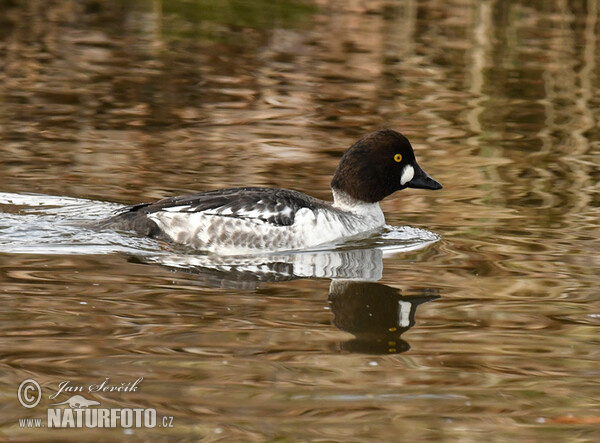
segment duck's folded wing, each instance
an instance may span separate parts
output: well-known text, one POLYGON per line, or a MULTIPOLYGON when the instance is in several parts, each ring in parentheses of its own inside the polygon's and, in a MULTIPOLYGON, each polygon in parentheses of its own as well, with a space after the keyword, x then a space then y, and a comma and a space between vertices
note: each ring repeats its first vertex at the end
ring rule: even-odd
POLYGON ((145 235, 158 236, 154 230, 158 228, 147 216, 158 216, 162 213, 174 213, 185 214, 202 213, 208 215, 254 220, 279 226, 289 226, 293 224, 296 212, 304 207, 313 210, 326 205, 326 203, 299 192, 290 190, 253 187, 251 188, 237 188, 213 191, 167 198, 151 204, 141 204, 129 207, 110 220, 123 222, 116 227, 123 229, 132 229, 145 235))

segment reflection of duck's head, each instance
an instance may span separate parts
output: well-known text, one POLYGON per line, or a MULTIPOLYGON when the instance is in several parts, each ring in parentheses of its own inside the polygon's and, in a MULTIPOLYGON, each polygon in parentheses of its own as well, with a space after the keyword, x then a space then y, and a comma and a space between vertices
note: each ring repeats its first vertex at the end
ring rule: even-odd
POLYGON ((372 353, 396 353, 403 352, 409 349, 409 345, 398 337, 415 325, 415 315, 417 306, 440 297, 436 295, 413 296, 403 297, 398 289, 374 282, 357 282, 334 280, 331 284, 329 298, 330 305, 334 316, 334 325, 342 330, 352 333, 357 338, 341 345, 343 349, 355 352, 372 353))

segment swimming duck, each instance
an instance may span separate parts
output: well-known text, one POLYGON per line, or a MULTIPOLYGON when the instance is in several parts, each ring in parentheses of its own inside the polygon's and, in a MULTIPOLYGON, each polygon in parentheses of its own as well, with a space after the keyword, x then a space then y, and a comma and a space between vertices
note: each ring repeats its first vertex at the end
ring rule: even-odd
POLYGON ((419 167, 409 140, 395 130, 385 129, 368 134, 352 145, 344 154, 331 182, 333 202, 323 201, 294 190, 259 187, 247 187, 217 190, 167 198, 155 202, 130 206, 103 222, 102 226, 122 230, 131 230, 140 234, 188 246, 199 250, 228 255, 306 249, 372 233, 384 226, 386 220, 378 202, 395 192, 407 188, 439 190, 443 186, 419 167))

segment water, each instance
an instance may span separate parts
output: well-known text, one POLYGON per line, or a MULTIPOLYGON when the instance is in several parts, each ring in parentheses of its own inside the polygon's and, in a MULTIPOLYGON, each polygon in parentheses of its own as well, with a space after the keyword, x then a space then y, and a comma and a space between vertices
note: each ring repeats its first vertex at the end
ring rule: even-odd
POLYGON ((0 1, 0 238, 0 395, 0 431, 7 440, 94 439, 241 441, 299 440, 364 441, 482 441, 597 441, 600 437, 599 334, 599 163, 598 2, 425 1, 316 2, 91 1, 4 1, 0 1), (329 200, 329 181, 342 153, 358 137, 382 126, 400 130, 411 139, 421 166, 445 186, 440 192, 405 190, 382 202, 388 226, 379 236, 322 250, 227 259, 199 254, 131 234, 95 231, 85 224, 124 205, 195 191, 250 185, 292 188, 329 200), (173 416, 173 428, 31 430, 19 427, 18 418, 44 418, 49 405, 69 398, 64 392, 51 401, 63 381, 82 386, 102 383, 108 376, 113 384, 144 378, 136 392, 82 393, 111 408, 156 408, 158 416, 173 416), (37 408, 25 409, 17 400, 18 385, 30 377, 42 385, 43 397, 37 408))

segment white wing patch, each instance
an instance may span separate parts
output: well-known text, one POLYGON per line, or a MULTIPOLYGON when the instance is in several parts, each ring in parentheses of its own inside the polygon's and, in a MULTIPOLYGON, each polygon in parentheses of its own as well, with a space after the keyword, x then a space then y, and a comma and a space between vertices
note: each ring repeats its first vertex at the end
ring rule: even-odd
POLYGON ((214 211, 206 211, 207 213, 211 213, 223 215, 231 215, 233 214, 233 210, 230 208, 225 208, 223 209, 218 209, 214 211))
MULTIPOLYGON (((234 212, 230 207, 209 209, 197 212, 207 215, 234 216, 240 218, 260 219, 267 220, 270 218, 279 216, 284 217, 292 217, 293 209, 288 206, 278 211, 273 208, 266 207, 260 208, 253 207, 245 208, 239 208, 234 212)), ((193 206, 191 205, 182 205, 180 206, 176 206, 164 208, 157 212, 178 213, 194 213, 193 206)))
POLYGON ((237 208, 234 212, 230 207, 212 209, 201 211, 203 213, 207 215, 224 216, 233 216, 242 219, 250 219, 263 220, 267 221, 274 218, 278 219, 292 217, 293 211, 292 207, 287 206, 278 210, 273 206, 268 206, 264 205, 260 207, 257 202, 257 206, 237 208))
POLYGON ((191 209, 190 205, 185 205, 181 206, 177 206, 169 207, 161 209, 161 211, 172 212, 185 212, 190 210, 191 209))

